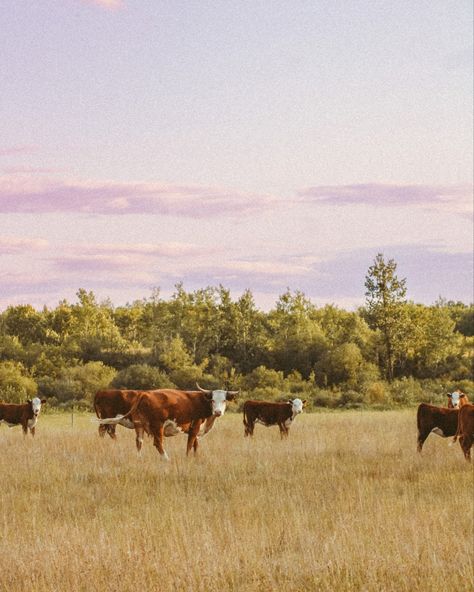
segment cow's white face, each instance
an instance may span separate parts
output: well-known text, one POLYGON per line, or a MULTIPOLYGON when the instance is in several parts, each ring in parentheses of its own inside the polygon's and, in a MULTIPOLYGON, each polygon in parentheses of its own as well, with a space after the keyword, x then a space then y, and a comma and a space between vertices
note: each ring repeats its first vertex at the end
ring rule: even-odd
POLYGON ((303 411, 303 402, 301 399, 297 398, 291 402, 292 406, 292 410, 293 416, 295 416, 303 411))
POLYGON ((36 397, 31 400, 32 411, 35 417, 36 417, 39 415, 41 408, 41 400, 37 397, 36 397))
POLYGON ((459 408, 460 399, 461 397, 461 393, 458 391, 456 391, 452 393, 449 398, 450 398, 453 408, 459 408))
POLYGON ((225 413, 226 405, 226 401, 227 391, 223 390, 213 390, 212 393, 211 404, 212 414, 217 417, 221 416, 225 413))

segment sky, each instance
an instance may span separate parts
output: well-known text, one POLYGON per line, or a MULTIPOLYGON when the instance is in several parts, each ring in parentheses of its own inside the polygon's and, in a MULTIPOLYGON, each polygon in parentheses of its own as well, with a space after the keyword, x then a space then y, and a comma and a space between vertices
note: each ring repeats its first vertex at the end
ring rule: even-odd
POLYGON ((378 252, 397 262, 397 276, 407 279, 407 298, 428 305, 441 298, 473 302, 473 9, 470 0, 353 0, 235 1, 179 0, 4 0, 0 6, 0 308, 19 304, 54 307, 63 299, 74 303, 78 289, 92 290, 99 300, 109 299, 117 306, 149 297, 157 287, 167 299, 181 281, 187 291, 222 285, 236 298, 249 288, 259 309, 269 310, 285 290, 302 291, 318 307, 329 303, 351 310, 365 302, 364 279, 378 252))

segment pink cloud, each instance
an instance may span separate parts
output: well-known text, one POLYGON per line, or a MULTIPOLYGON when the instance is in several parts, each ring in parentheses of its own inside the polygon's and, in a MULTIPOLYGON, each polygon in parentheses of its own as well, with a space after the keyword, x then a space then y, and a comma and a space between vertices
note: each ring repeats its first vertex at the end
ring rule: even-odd
POLYGON ((19 145, 17 146, 13 146, 0 148, 0 156, 8 156, 22 154, 30 154, 35 152, 38 150, 38 146, 28 145, 19 145))
POLYGON ((47 179, 42 180, 19 177, 5 177, 0 179, 0 213, 55 213, 118 214, 156 214, 182 216, 193 218, 202 218, 219 215, 247 214, 270 207, 276 200, 270 196, 241 193, 221 188, 186 185, 170 185, 155 183, 69 182, 47 179))
POLYGON ((23 166, 14 166, 10 167, 3 167, 4 172, 8 175, 29 174, 57 174, 63 172, 61 169, 51 168, 46 168, 23 166))
POLYGON ((305 201, 325 202, 334 205, 364 205, 387 206, 411 206, 415 205, 424 206, 444 207, 451 210, 463 213, 472 209, 472 199, 473 189, 472 185, 435 186, 429 185, 400 185, 371 183, 373 184, 362 184, 335 186, 314 186, 299 191, 298 196, 305 201))
POLYGON ((122 0, 83 0, 81 1, 89 4, 93 4, 106 9, 109 10, 116 10, 121 8, 125 5, 124 4, 122 0))
POLYGON ((34 239, 15 237, 0 237, 0 254, 4 255, 15 254, 30 253, 33 251, 43 250, 48 246, 48 242, 43 239, 34 239))

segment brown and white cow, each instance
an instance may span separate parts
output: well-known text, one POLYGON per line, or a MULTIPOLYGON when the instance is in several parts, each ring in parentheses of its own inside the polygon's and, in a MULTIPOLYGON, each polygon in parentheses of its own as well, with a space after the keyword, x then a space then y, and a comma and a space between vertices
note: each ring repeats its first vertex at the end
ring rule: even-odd
POLYGON ((459 408, 468 403, 469 401, 467 395, 458 389, 451 393, 447 393, 448 401, 448 408, 459 408))
POLYGON ((458 391, 454 393, 447 394, 448 400, 448 407, 439 407, 424 403, 419 404, 417 413, 418 441, 417 450, 421 452, 424 443, 430 432, 445 438, 455 435, 457 430, 458 418, 459 409, 469 403, 467 395, 458 391), (454 395, 458 392, 458 396, 454 395))
POLYGON ((23 404, 18 404, 0 403, 0 424, 3 420, 10 428, 16 425, 21 425, 24 435, 26 436, 29 429, 32 436, 35 436, 35 429, 42 404, 46 403, 46 400, 36 397, 23 404))
POLYGON ((129 411, 112 418, 99 419, 100 425, 115 425, 128 418, 132 422, 136 432, 137 448, 140 452, 144 433, 151 435, 154 439, 154 445, 162 458, 168 460, 168 455, 163 446, 163 438, 165 434, 165 425, 169 435, 184 432, 188 434, 187 447, 187 455, 193 447, 195 453, 198 446, 198 435, 203 421, 209 418, 217 418, 224 414, 227 401, 233 400, 239 391, 214 390, 184 391, 173 389, 159 389, 161 390, 139 392, 135 398, 129 411))
POLYGON ((267 427, 275 425, 278 425, 281 438, 288 436, 290 426, 297 415, 302 413, 307 401, 298 398, 285 402, 272 402, 249 400, 244 403, 243 410, 243 421, 245 429, 244 436, 253 436, 255 423, 259 423, 267 427))
POLYGON ((454 442, 458 439, 466 460, 471 461, 471 448, 474 442, 474 405, 470 404, 465 404, 459 411, 458 424, 456 433, 454 438, 454 442))
MULTIPOLYGON (((116 440, 116 425, 121 425, 126 428, 131 429, 135 429, 133 421, 127 416, 132 407, 134 401, 139 394, 144 392, 155 393, 160 393, 159 389, 150 391, 119 389, 106 389, 96 392, 94 399, 94 408, 98 419, 115 418, 122 414, 122 419, 115 424, 99 424, 99 435, 103 438, 107 432, 112 439, 116 440)), ((188 434, 189 430, 191 426, 191 422, 178 428, 174 423, 167 421, 164 427, 164 437, 171 437, 180 434, 188 434)), ((206 435, 211 429, 217 417, 213 415, 207 418, 200 428, 198 436, 200 438, 206 435)), ((137 433, 137 449, 141 450, 141 443, 139 444, 137 433)))

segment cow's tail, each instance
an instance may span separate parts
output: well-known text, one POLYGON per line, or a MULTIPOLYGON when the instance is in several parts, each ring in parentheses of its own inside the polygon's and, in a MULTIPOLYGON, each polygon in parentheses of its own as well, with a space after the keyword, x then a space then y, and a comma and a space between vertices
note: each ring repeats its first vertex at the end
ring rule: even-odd
MULTIPOLYGON (((129 411, 125 414, 117 415, 113 418, 105 418, 101 419, 100 417, 92 419, 92 421, 97 422, 102 425, 113 425, 118 424, 122 420, 130 415, 135 412, 139 404, 145 393, 140 393, 135 399, 129 411)), ((96 412, 99 416, 98 412, 96 407, 96 412)))
POLYGON ((249 427, 248 420, 246 412, 245 404, 244 406, 243 409, 243 423, 245 428, 247 428, 249 427))

